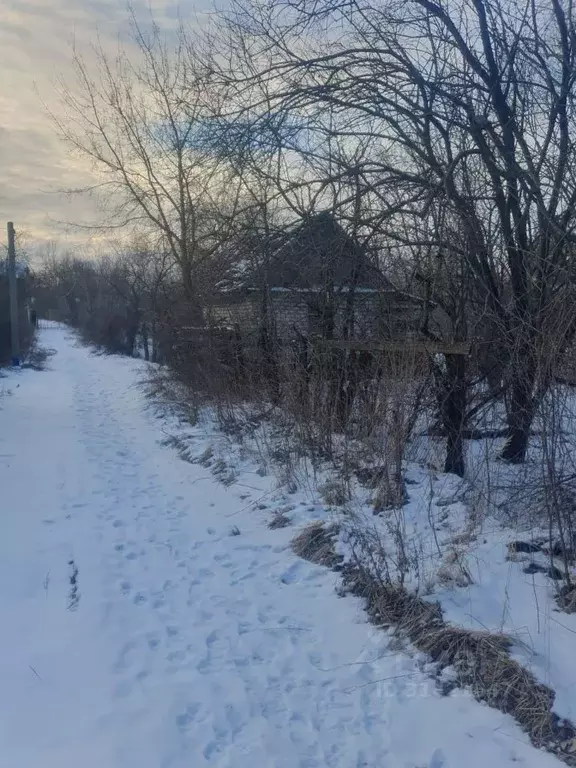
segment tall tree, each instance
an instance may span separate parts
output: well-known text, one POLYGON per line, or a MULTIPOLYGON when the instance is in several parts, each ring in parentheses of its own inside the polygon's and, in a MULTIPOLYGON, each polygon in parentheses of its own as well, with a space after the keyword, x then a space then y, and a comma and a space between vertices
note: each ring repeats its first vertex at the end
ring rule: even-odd
POLYGON ((90 161, 98 179, 88 191, 97 194, 105 207, 108 227, 131 227, 139 232, 152 231, 163 240, 162 252, 168 252, 179 268, 185 294, 188 299, 198 299, 194 275, 195 267, 212 256, 230 225, 238 186, 229 171, 208 145, 210 116, 217 107, 218 97, 189 40, 181 29, 168 43, 155 24, 146 33, 133 18, 131 50, 123 49, 113 58, 99 46, 94 49, 95 64, 90 64, 74 49, 76 83, 61 83, 61 98, 65 109, 63 118, 55 118, 60 133, 78 155, 90 161), (222 211, 222 201, 225 197, 227 210, 222 211))
MULTIPOLYGON (((514 463, 524 460, 532 420, 551 379, 555 360, 575 331, 572 255, 576 224, 576 156, 575 150, 576 28, 571 1, 553 0, 547 5, 534 0, 382 0, 319 0, 311 4, 295 0, 236 0, 228 17, 227 47, 233 40, 232 65, 225 74, 235 88, 237 114, 253 126, 254 134, 274 138, 284 151, 323 162, 331 175, 356 175, 376 214, 369 223, 411 245, 417 242, 432 205, 443 206, 458 219, 467 266, 484 303, 504 371, 509 432, 503 456, 514 463), (350 165, 350 148, 364 146, 360 161, 350 165), (334 152, 335 136, 346 151, 334 152), (404 224, 411 215, 414 227, 404 224)), ((450 246, 440 231, 431 233, 428 244, 440 251, 450 246)))

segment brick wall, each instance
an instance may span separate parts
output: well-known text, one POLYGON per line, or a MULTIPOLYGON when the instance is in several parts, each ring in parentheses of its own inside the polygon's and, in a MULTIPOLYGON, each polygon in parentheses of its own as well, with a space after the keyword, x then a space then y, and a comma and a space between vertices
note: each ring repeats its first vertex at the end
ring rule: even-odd
POLYGON ((273 295, 271 304, 277 335, 283 339, 289 339, 299 334, 307 335, 309 331, 308 305, 305 294, 291 293, 282 293, 273 295))
POLYGON ((210 309, 211 322, 217 325, 228 325, 233 326, 237 324, 243 333, 257 330, 259 325, 260 315, 257 299, 250 297, 240 302, 231 303, 226 305, 216 305, 210 309))
MULTIPOLYGON (((354 299, 355 322, 354 337, 362 339, 390 338, 411 336, 417 331, 420 319, 420 309, 407 302, 400 302, 385 294, 358 293, 354 299)), ((310 308, 313 299, 308 293, 286 292, 273 292, 271 299, 271 309, 277 334, 280 339, 290 339, 301 333, 307 335, 311 333, 310 308)), ((211 322, 220 325, 238 325, 243 334, 256 333, 259 327, 261 316, 260 298, 255 295, 233 303, 212 307, 211 312, 211 322)), ((346 307, 346 296, 336 297, 335 330, 336 337, 342 336, 346 307)))

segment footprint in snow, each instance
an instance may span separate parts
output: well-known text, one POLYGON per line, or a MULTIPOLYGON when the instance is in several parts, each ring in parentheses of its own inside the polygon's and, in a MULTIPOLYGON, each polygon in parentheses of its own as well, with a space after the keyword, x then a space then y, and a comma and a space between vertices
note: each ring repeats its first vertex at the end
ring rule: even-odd
POLYGON ((280 577, 280 581, 285 584, 291 584, 299 580, 299 576, 301 572, 302 568, 302 564, 297 562, 291 565, 282 573, 280 577))
POLYGON ((228 702, 225 706, 225 715, 229 730, 234 738, 236 736, 242 731, 245 721, 240 711, 228 702))
POLYGON ((173 651, 167 654, 166 658, 168 662, 173 663, 181 662, 186 659, 187 653, 183 648, 179 650, 173 651))
POLYGON ((151 650, 157 650, 160 644, 160 637, 156 633, 152 633, 147 636, 147 641, 148 645, 151 650))
POLYGON ((118 656, 116 663, 114 664, 113 671, 117 674, 126 670, 132 665, 133 661, 131 657, 132 653, 136 648, 136 643, 133 641, 129 641, 123 645, 118 656))
POLYGON ((194 721, 202 706, 198 703, 187 704, 186 711, 176 717, 176 726, 182 731, 187 730, 194 721))
POLYGON ((210 741, 204 749, 203 754, 206 760, 210 761, 213 757, 217 755, 221 752, 223 748, 221 743, 219 739, 213 740, 215 741, 210 741))
POLYGON ((121 681, 115 686, 114 693, 115 698, 124 698, 130 695, 132 691, 132 684, 128 681, 121 681))
POLYGON ((238 635, 242 635, 252 631, 252 626, 249 622, 240 621, 238 624, 237 629, 237 633, 238 635))

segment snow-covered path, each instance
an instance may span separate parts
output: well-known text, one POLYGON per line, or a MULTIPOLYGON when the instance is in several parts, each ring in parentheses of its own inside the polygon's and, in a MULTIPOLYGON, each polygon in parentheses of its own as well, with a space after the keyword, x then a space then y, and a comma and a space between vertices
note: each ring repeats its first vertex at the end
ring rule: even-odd
POLYGON ((161 424, 145 411, 137 383, 141 362, 96 356, 75 344, 64 328, 44 329, 42 343, 57 350, 46 373, 23 371, 0 382, 11 393, 0 399, 0 768, 198 768, 205 765, 232 768, 360 768, 441 768, 523 766, 546 768, 560 765, 553 758, 532 748, 510 719, 462 694, 442 698, 411 658, 390 648, 388 636, 367 625, 358 601, 334 594, 334 574, 297 559, 287 545, 295 530, 268 531, 234 487, 226 489, 199 467, 182 462, 174 451, 161 446, 161 424), (237 525, 241 535, 230 536, 231 525, 237 525))

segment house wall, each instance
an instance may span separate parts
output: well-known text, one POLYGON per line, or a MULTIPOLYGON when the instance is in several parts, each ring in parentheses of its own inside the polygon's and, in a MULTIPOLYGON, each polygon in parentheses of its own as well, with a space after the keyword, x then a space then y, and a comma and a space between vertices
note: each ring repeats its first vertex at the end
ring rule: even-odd
POLYGON ((293 293, 280 293, 272 296, 271 305, 277 335, 283 339, 289 339, 298 334, 308 335, 309 331, 309 307, 305 294, 293 293))
MULTIPOLYGON (((354 298, 354 337, 360 339, 394 338, 410 336, 417 332, 420 321, 420 308, 411 303, 399 301, 388 294, 374 293, 358 293, 354 298)), ((290 339, 299 334, 308 335, 318 332, 318 322, 314 322, 313 298, 310 294, 290 291, 272 292, 270 305, 277 336, 282 339, 290 339)), ((238 325, 243 334, 256 333, 260 325, 261 315, 260 298, 255 295, 241 300, 212 307, 210 311, 210 321, 217 325, 238 325)), ((334 330, 336 338, 341 337, 347 312, 347 296, 336 296, 336 309, 334 321, 334 330)))
POLYGON ((249 297, 239 302, 235 302, 228 304, 216 305, 210 308, 210 321, 215 325, 233 326, 237 324, 243 333, 254 331, 258 329, 260 317, 260 313, 257 299, 249 297))
POLYGON ((403 338, 409 338, 418 334, 423 319, 421 306, 412 302, 395 299, 391 300, 383 297, 376 312, 378 319, 378 327, 377 334, 388 339, 403 338))
MULTIPOLYGON (((388 294, 377 293, 373 294, 358 293, 354 298, 354 337, 358 339, 389 339, 409 337, 417 332, 421 320, 420 306, 407 302, 403 302, 388 294)), ((343 296, 339 301, 339 305, 336 315, 336 333, 341 335, 346 309, 346 300, 343 296)))
MULTIPOLYGON (((381 300, 379 295, 369 294, 359 294, 354 297, 354 337, 361 339, 371 339, 382 335, 381 300)), ((337 326, 340 330, 343 326, 345 312, 345 298, 342 306, 337 314, 337 326)))
MULTIPOLYGON (((285 292, 273 294, 272 305, 275 318, 277 333, 282 338, 289 338, 297 332, 306 335, 318 333, 320 324, 318 316, 314 311, 314 296, 306 293, 285 292)), ((382 305, 382 296, 378 294, 359 294, 354 297, 354 337, 359 338, 377 338, 387 334, 390 323, 382 305)), ((334 333, 337 338, 342 336, 348 309, 346 295, 335 296, 336 306, 334 320, 334 333)))
MULTIPOLYGON (((271 296, 271 310, 276 332, 280 338, 291 338, 296 332, 308 334, 308 307, 305 296, 295 293, 281 293, 271 296)), ((256 295, 243 300, 210 307, 210 321, 216 325, 238 325, 242 333, 247 334, 257 331, 260 326, 262 309, 260 297, 256 295)))

